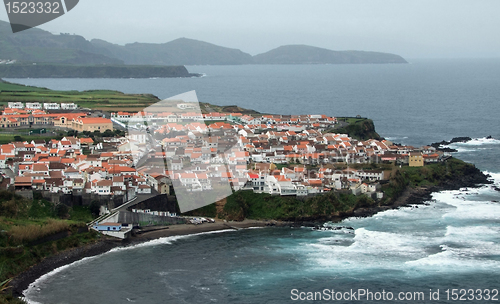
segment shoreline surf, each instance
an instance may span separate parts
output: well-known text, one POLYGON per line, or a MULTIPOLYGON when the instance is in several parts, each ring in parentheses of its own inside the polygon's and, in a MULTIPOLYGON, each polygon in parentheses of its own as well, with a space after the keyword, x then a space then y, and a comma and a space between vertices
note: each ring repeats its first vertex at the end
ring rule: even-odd
POLYGON ((474 188, 480 188, 488 183, 475 183, 473 179, 468 181, 462 180, 455 183, 439 187, 433 187, 407 188, 401 196, 395 201, 391 205, 357 209, 351 213, 326 219, 319 218, 304 221, 286 222, 271 220, 252 220, 246 219, 241 222, 228 222, 218 221, 214 223, 206 223, 198 225, 186 224, 169 226, 164 229, 153 229, 149 231, 143 231, 139 234, 124 240, 119 240, 106 237, 95 243, 61 252, 47 258, 14 278, 10 285, 14 296, 22 297, 31 285, 44 276, 49 274, 53 271, 84 259, 107 253, 118 248, 131 248, 155 240, 177 236, 190 236, 227 230, 236 230, 248 228, 272 226, 277 227, 287 227, 314 226, 321 222, 330 221, 337 223, 349 218, 364 217, 369 217, 384 211, 413 205, 424 204, 432 199, 432 193, 449 190, 458 190, 465 187, 474 188))

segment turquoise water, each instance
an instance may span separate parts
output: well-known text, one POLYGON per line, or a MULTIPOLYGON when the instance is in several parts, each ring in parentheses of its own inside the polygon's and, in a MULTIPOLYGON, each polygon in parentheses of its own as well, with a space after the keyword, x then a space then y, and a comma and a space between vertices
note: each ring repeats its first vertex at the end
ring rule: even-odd
MULTIPOLYGON (((490 185, 479 188, 436 193, 428 205, 383 212, 369 218, 351 219, 335 225, 353 227, 332 231, 314 231, 308 228, 266 228, 160 239, 136 248, 114 251, 70 265, 37 281, 25 294, 31 302, 46 303, 292 303, 295 292, 322 292, 326 289, 344 292, 361 289, 373 292, 392 292, 395 297, 401 292, 424 292, 423 300, 397 302, 428 303, 448 303, 446 291, 473 289, 475 298, 466 303, 480 303, 477 288, 484 294, 488 288, 492 301, 495 289, 500 288, 500 203, 500 193, 490 185), (440 299, 431 301, 429 293, 439 290, 440 299)), ((188 67, 190 72, 206 73, 206 77, 187 79, 33 79, 12 81, 58 89, 112 89, 137 93, 151 92, 162 98, 195 89, 201 101, 224 105, 234 104, 270 113, 322 113, 338 116, 359 114, 373 119, 380 134, 394 141, 417 146, 458 136, 471 136, 473 141, 450 146, 460 151, 454 154, 490 173, 497 187, 500 182, 500 130, 498 122, 500 111, 500 60, 416 61, 409 65, 303 66, 204 66, 188 67), (490 134, 495 139, 485 139, 490 134)), ((341 303, 359 302, 352 299, 341 303)))

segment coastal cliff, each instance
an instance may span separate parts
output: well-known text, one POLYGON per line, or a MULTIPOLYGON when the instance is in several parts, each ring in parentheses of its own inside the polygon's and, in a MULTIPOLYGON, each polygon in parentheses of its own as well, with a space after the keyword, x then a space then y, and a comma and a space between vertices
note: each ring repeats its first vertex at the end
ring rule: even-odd
POLYGON ((485 174, 473 165, 454 158, 450 158, 444 162, 420 167, 404 167, 394 170, 388 182, 382 185, 382 190, 385 195, 383 199, 375 200, 365 195, 354 196, 350 191, 332 192, 302 199, 296 197, 276 196, 263 193, 254 193, 250 191, 239 191, 227 198, 222 212, 215 212, 215 205, 206 206, 203 213, 198 211, 197 215, 215 216, 229 220, 257 219, 262 220, 277 220, 297 222, 301 224, 307 222, 339 221, 352 216, 369 216, 381 211, 408 205, 420 203, 430 200, 430 193, 445 190, 455 190, 465 187, 473 187, 478 185, 491 183, 485 174))
POLYGON ((7 78, 146 78, 157 77, 161 78, 174 77, 192 77, 199 76, 199 74, 192 74, 183 66, 136 66, 114 65, 97 65, 91 66, 73 65, 33 64, 10 64, 8 65, 0 65, 0 77, 7 78))
POLYGON ((374 123, 371 119, 363 118, 338 118, 339 123, 340 121, 339 127, 329 130, 327 132, 348 134, 351 137, 356 139, 361 140, 375 139, 380 140, 381 136, 376 132, 374 123))

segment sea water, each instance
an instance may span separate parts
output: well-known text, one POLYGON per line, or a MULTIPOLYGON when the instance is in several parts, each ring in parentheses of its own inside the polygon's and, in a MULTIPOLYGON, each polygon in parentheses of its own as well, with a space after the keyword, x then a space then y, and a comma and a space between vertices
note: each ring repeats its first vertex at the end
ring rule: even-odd
POLYGON ((449 145, 459 151, 454 156, 475 164, 490 175, 494 185, 435 193, 428 204, 386 211, 367 218, 352 218, 339 223, 325 225, 344 227, 338 230, 316 231, 309 228, 265 228, 165 238, 146 243, 131 249, 117 250, 78 262, 49 274, 32 284, 25 294, 31 302, 48 303, 290 303, 302 296, 312 295, 329 303, 325 294, 337 295, 341 292, 351 297, 342 303, 369 302, 389 302, 376 296, 406 297, 404 302, 421 303, 453 303, 454 294, 469 303, 482 303, 488 294, 491 302, 500 286, 500 192, 494 188, 500 186, 500 128, 498 122, 500 111, 500 60, 416 60, 407 65, 308 65, 286 66, 201 66, 187 67, 190 72, 206 73, 206 77, 182 79, 9 79, 10 81, 67 90, 111 89, 134 93, 152 93, 162 98, 195 89, 201 101, 222 105, 234 104, 263 112, 288 114, 321 113, 336 116, 352 116, 359 115, 373 119, 379 134, 396 142, 418 146, 459 136, 471 136, 473 141, 449 145), (359 291, 372 294, 372 299, 360 298, 359 291))

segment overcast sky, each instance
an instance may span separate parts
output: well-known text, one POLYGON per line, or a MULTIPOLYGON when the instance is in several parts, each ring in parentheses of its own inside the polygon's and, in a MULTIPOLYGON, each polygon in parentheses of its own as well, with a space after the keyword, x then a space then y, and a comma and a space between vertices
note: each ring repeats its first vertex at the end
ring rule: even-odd
MULTIPOLYGON (((406 58, 445 57, 500 57, 500 1, 495 0, 340 0, 219 0, 80 0, 79 4, 68 14, 38 27, 53 33, 65 32, 79 34, 88 39, 98 38, 120 44, 136 42, 163 43, 181 37, 196 39, 227 47, 240 49, 253 55, 264 52, 281 45, 294 44, 304 44, 336 50, 366 50, 396 53, 406 58)), ((6 11, 0 8, 0 19, 7 21, 6 11)))

